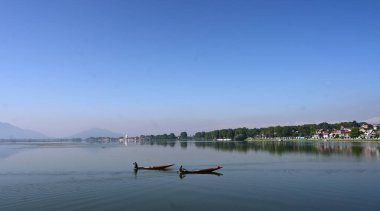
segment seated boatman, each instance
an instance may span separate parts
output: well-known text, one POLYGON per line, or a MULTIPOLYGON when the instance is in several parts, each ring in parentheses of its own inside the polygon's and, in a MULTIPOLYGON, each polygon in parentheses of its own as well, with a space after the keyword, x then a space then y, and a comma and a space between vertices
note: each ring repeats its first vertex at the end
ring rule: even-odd
POLYGON ((182 167, 182 164, 179 169, 179 172, 183 172, 187 170, 186 169, 182 167))

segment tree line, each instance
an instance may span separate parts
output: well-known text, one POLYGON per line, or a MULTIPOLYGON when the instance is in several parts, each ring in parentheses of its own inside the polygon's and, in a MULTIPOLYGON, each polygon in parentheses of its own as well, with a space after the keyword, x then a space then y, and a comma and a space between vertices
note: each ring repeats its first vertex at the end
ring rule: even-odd
POLYGON ((341 127, 350 128, 357 128, 366 122, 361 122, 351 121, 353 122, 348 122, 334 123, 332 124, 325 122, 318 124, 310 124, 291 126, 276 126, 250 129, 245 127, 241 128, 231 129, 224 129, 216 130, 205 132, 204 131, 195 133, 194 138, 197 139, 208 139, 212 140, 222 138, 226 138, 239 141, 244 140, 249 137, 256 138, 264 138, 287 137, 303 137, 308 138, 312 137, 315 133, 317 129, 340 129, 341 127))
POLYGON ((146 140, 173 140, 178 139, 183 140, 188 138, 187 132, 181 132, 179 136, 178 137, 173 133, 167 134, 153 135, 141 136, 141 138, 144 138, 146 140))
MULTIPOLYGON (((353 121, 349 122, 331 123, 324 122, 317 124, 309 124, 289 126, 275 126, 258 128, 254 128, 250 129, 245 127, 241 128, 231 129, 232 128, 215 130, 207 132, 204 131, 200 132, 196 132, 193 137, 188 137, 187 132, 181 132, 178 137, 173 133, 168 134, 152 135, 141 136, 140 138, 147 140, 174 140, 176 139, 185 140, 188 138, 202 139, 213 140, 223 138, 239 141, 244 140, 249 137, 256 138, 277 138, 275 137, 288 138, 303 137, 308 138, 312 137, 318 129, 335 129, 339 130, 341 127, 348 128, 352 128, 355 133, 358 132, 358 135, 356 137, 361 134, 357 131, 362 124, 367 124, 364 122, 359 122, 353 121)), ((352 136, 355 136, 353 132, 352 136)))

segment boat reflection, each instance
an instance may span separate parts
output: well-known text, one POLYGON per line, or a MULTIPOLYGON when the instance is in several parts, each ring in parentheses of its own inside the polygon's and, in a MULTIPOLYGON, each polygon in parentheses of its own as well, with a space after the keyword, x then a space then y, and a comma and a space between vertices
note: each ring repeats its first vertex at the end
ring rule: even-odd
MULTIPOLYGON (((210 172, 206 173, 198 173, 196 174, 209 175, 222 176, 223 174, 222 173, 214 172, 210 172)), ((179 178, 181 179, 185 178, 188 174, 182 173, 177 173, 179 174, 179 178)))
MULTIPOLYGON (((166 172, 164 173, 174 173, 176 172, 171 169, 159 169, 161 170, 149 171, 145 171, 148 172, 152 172, 152 174, 155 174, 156 171, 158 174, 158 172, 162 173, 166 172)), ((138 179, 138 175, 140 171, 144 171, 145 170, 137 169, 133 169, 133 171, 134 179, 138 179)))

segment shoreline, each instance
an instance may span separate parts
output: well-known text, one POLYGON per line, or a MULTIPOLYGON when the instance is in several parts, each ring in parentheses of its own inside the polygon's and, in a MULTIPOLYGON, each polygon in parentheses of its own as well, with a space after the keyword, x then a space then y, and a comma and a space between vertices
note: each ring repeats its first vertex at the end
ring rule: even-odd
POLYGON ((380 138, 376 139, 302 139, 290 138, 292 139, 286 138, 268 138, 262 139, 248 138, 243 141, 250 142, 359 142, 380 142, 380 138))
POLYGON ((380 144, 380 139, 282 139, 278 138, 268 139, 258 139, 248 138, 243 141, 250 142, 355 142, 359 143, 372 142, 379 142, 380 144))

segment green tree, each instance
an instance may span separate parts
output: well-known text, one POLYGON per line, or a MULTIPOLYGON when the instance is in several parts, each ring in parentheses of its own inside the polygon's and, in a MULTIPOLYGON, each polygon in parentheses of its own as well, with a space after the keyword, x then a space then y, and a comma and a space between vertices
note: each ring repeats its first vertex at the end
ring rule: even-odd
POLYGON ((321 122, 323 123, 318 124, 318 128, 321 129, 331 129, 334 127, 332 125, 326 122, 321 122))
POLYGON ((358 127, 354 127, 351 129, 350 136, 352 138, 356 138, 360 136, 361 134, 361 133, 358 127))
POLYGON ((241 141, 246 139, 247 137, 247 133, 248 129, 244 127, 245 128, 238 128, 234 130, 234 139, 238 141, 241 141))
POLYGON ((282 127, 281 126, 278 126, 274 127, 274 136, 279 137, 284 137, 284 135, 283 131, 284 131, 282 127))
POLYGON ((228 129, 227 132, 227 138, 233 139, 234 137, 234 130, 232 129, 228 129))
POLYGON ((194 138, 199 139, 205 138, 206 137, 206 133, 203 131, 201 132, 199 132, 195 133, 194 138))
POLYGON ((182 140, 187 139, 188 135, 187 136, 187 132, 181 132, 180 135, 180 139, 182 140))
POLYGON ((176 139, 176 135, 175 137, 174 133, 170 133, 169 135, 169 139, 176 139))

